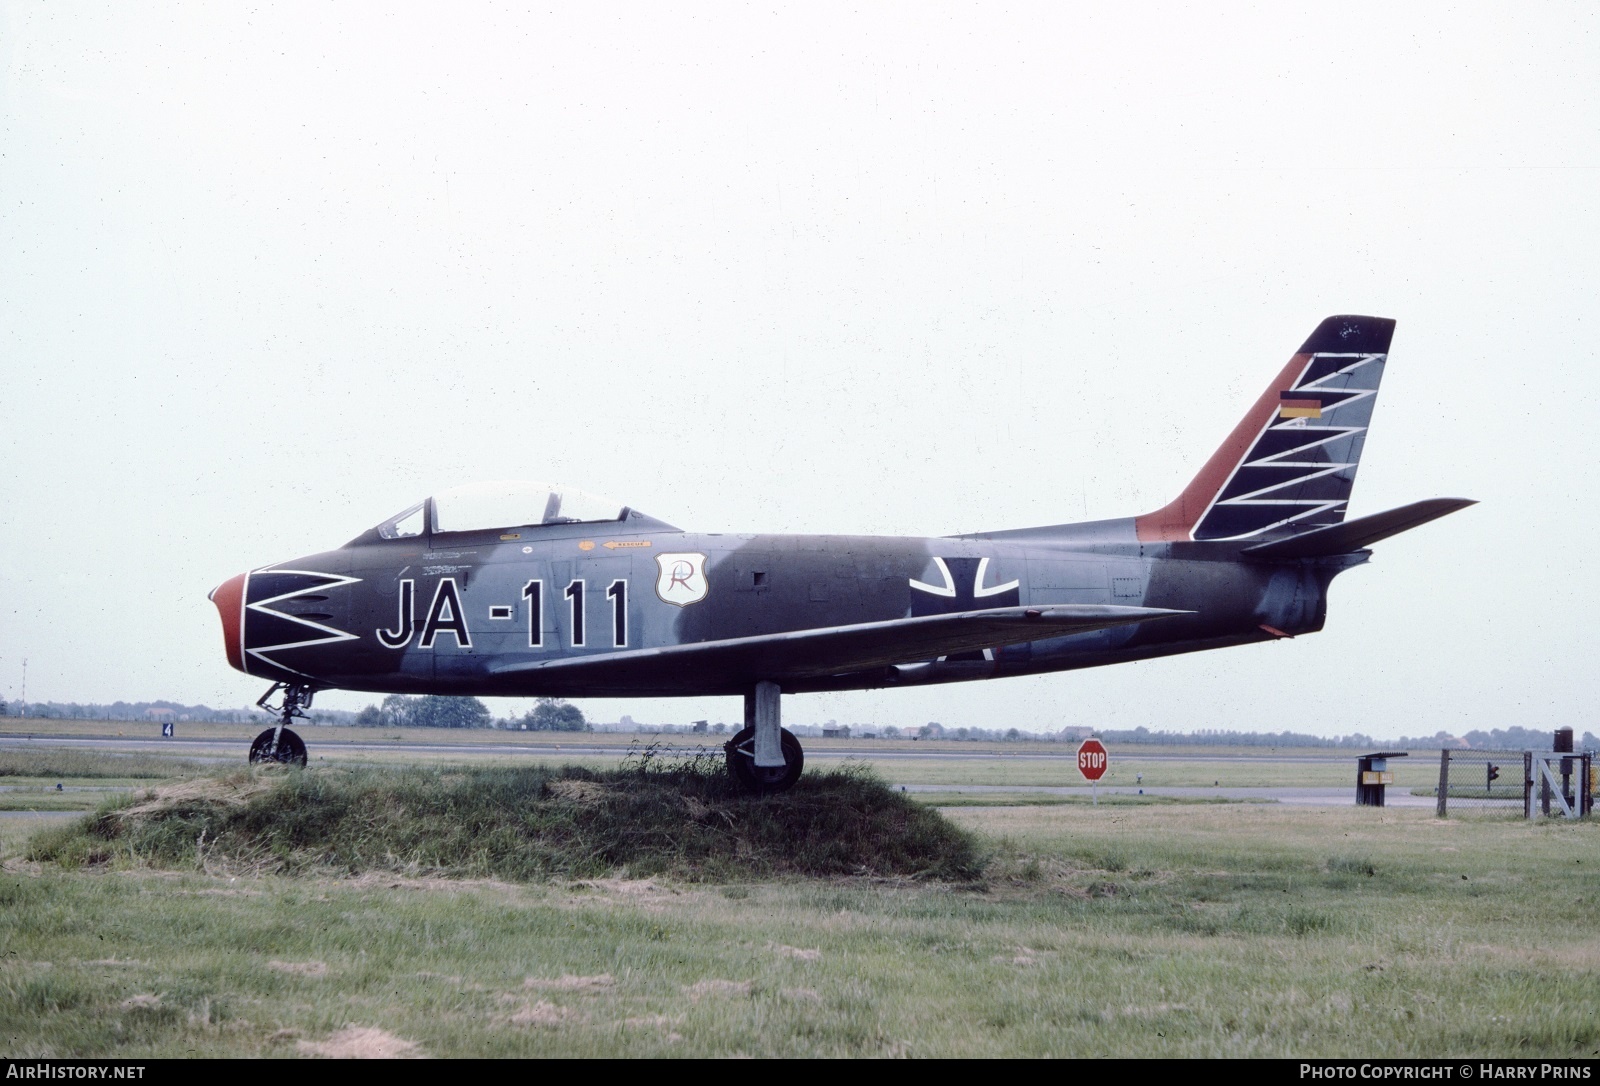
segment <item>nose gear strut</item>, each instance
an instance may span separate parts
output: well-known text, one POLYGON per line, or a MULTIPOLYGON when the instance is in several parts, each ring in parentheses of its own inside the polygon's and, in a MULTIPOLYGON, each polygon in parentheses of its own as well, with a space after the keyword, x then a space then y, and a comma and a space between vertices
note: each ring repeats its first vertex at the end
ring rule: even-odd
POLYGON ((260 733, 252 743, 249 754, 250 763, 279 763, 304 767, 308 761, 305 743, 288 725, 295 717, 306 718, 305 710, 311 707, 315 691, 309 685, 277 682, 256 702, 259 708, 278 715, 278 720, 275 726, 260 733), (276 706, 269 704, 269 700, 281 690, 283 695, 281 704, 276 706))

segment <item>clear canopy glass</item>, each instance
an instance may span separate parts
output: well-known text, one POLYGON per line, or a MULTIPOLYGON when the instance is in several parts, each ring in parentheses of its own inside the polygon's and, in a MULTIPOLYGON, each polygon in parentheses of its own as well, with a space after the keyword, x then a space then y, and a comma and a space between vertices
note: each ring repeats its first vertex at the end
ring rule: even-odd
MULTIPOLYGON (((565 486, 525 481, 468 483, 433 496, 433 532, 464 532, 539 525, 619 521, 627 510, 620 503, 565 486)), ((425 503, 418 503, 380 525, 377 531, 382 538, 404 538, 422 534, 425 503)))

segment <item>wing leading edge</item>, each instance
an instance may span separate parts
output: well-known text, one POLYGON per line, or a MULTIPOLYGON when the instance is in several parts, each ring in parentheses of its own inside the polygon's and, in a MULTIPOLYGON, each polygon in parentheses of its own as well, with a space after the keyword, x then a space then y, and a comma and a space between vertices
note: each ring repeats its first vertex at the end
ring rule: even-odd
POLYGON ((805 630, 551 660, 502 665, 491 670, 496 678, 537 676, 602 684, 613 678, 624 686, 677 677, 687 668, 718 674, 730 683, 791 682, 922 661, 953 654, 1074 634, 1192 613, 1184 611, 1126 606, 1064 604, 1033 607, 1007 607, 805 630))

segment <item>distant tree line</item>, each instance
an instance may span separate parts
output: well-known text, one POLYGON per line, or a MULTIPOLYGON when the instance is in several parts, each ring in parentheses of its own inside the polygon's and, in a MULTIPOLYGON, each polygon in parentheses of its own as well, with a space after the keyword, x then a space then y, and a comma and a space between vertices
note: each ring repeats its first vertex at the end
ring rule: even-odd
MULTIPOLYGON (((1469 731, 1458 738, 1471 748, 1497 750, 1551 750, 1555 729, 1541 730, 1513 726, 1504 729, 1478 730, 1469 731)), ((1449 746, 1450 737, 1441 732, 1430 738, 1403 738, 1398 742, 1416 747, 1449 746)), ((1600 750, 1600 741, 1593 733, 1587 731, 1575 736, 1574 747, 1579 750, 1600 750)))
MULTIPOLYGON (((40 719, 139 721, 155 719, 182 719, 227 723, 249 723, 268 719, 267 715, 254 708, 228 709, 215 709, 205 705, 188 705, 166 700, 142 701, 119 701, 111 703, 77 703, 45 702, 13 703, 0 711, 0 715, 24 716, 40 719)), ((354 714, 331 710, 329 716, 351 718, 354 714)))
POLYGON ((418 696, 390 695, 379 705, 369 705, 355 715, 353 722, 356 726, 377 727, 491 728, 538 731, 588 731, 593 729, 579 708, 559 699, 542 698, 521 717, 496 720, 482 701, 471 697, 430 695, 418 696))
POLYGON ((485 728, 493 727, 493 717, 483 702, 476 698, 429 695, 414 697, 402 695, 388 695, 380 705, 369 705, 356 714, 354 722, 357 726, 378 727, 485 728))
MULTIPOLYGON (((979 741, 1052 740, 1054 736, 1025 733, 1014 727, 1003 729, 992 729, 964 726, 948 728, 937 722, 929 722, 916 729, 914 733, 918 739, 946 739, 979 741)), ((910 733, 909 729, 904 731, 893 726, 882 728, 879 734, 886 738, 894 738, 910 733)))
POLYGON ((592 727, 578 707, 558 699, 542 698, 512 726, 532 731, 591 731, 592 727))
POLYGON ((1095 734, 1105 742, 1126 745, 1247 746, 1366 749, 1383 744, 1367 735, 1358 733, 1332 738, 1296 733, 1286 730, 1278 733, 1207 729, 1186 733, 1162 730, 1157 731, 1141 726, 1126 730, 1109 729, 1097 730, 1095 734))
MULTIPOLYGON (((1131 730, 1099 729, 1095 734, 1105 742, 1125 745, 1254 746, 1353 749, 1393 748, 1407 750, 1466 746, 1485 749, 1550 749, 1555 729, 1539 730, 1517 727, 1487 731, 1474 730, 1457 737, 1441 731, 1431 736, 1378 739, 1359 732, 1344 736, 1329 738, 1291 732, 1265 733, 1224 730, 1201 730, 1189 733, 1154 731, 1142 726, 1131 730)), ((1586 731, 1574 744, 1579 749, 1600 749, 1600 739, 1586 731)))
MULTIPOLYGON (((587 731, 593 728, 579 708, 563 700, 541 698, 524 714, 497 721, 481 699, 466 697, 389 695, 380 705, 370 705, 358 712, 313 708, 306 718, 313 724, 381 727, 497 728, 546 731, 587 731)), ((219 710, 203 705, 185 705, 171 701, 119 701, 111 703, 8 702, 0 699, 0 716, 25 716, 37 719, 70 720, 102 720, 128 722, 179 720, 253 724, 271 723, 273 716, 253 707, 219 710)))

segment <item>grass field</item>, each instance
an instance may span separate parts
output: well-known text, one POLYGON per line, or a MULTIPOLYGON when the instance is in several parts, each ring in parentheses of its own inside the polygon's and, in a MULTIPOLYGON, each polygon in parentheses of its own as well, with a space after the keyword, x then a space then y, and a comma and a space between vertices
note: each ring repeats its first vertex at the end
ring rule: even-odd
POLYGON ((148 754, 105 753, 71 748, 50 747, 30 750, 0 749, 0 812, 92 811, 106 800, 109 792, 128 791, 153 781, 188 778, 209 771, 212 767, 197 762, 148 754))
MULTIPOLYGON (((1 816, 0 1021, 8 1056, 358 1055, 1281 1056, 1593 1056, 1600 1051, 1600 935, 1592 921, 1600 890, 1595 825, 1477 818, 1437 822, 1427 810, 1283 807, 1269 804, 1105 804, 1097 808, 1079 805, 949 808, 946 816, 975 835, 985 863, 979 880, 837 877, 687 879, 614 868, 590 878, 468 879, 392 870, 248 875, 180 861, 153 867, 128 855, 78 869, 22 858, 26 834, 63 816, 1 816)), ((952 758, 939 774, 992 768, 952 758)))

